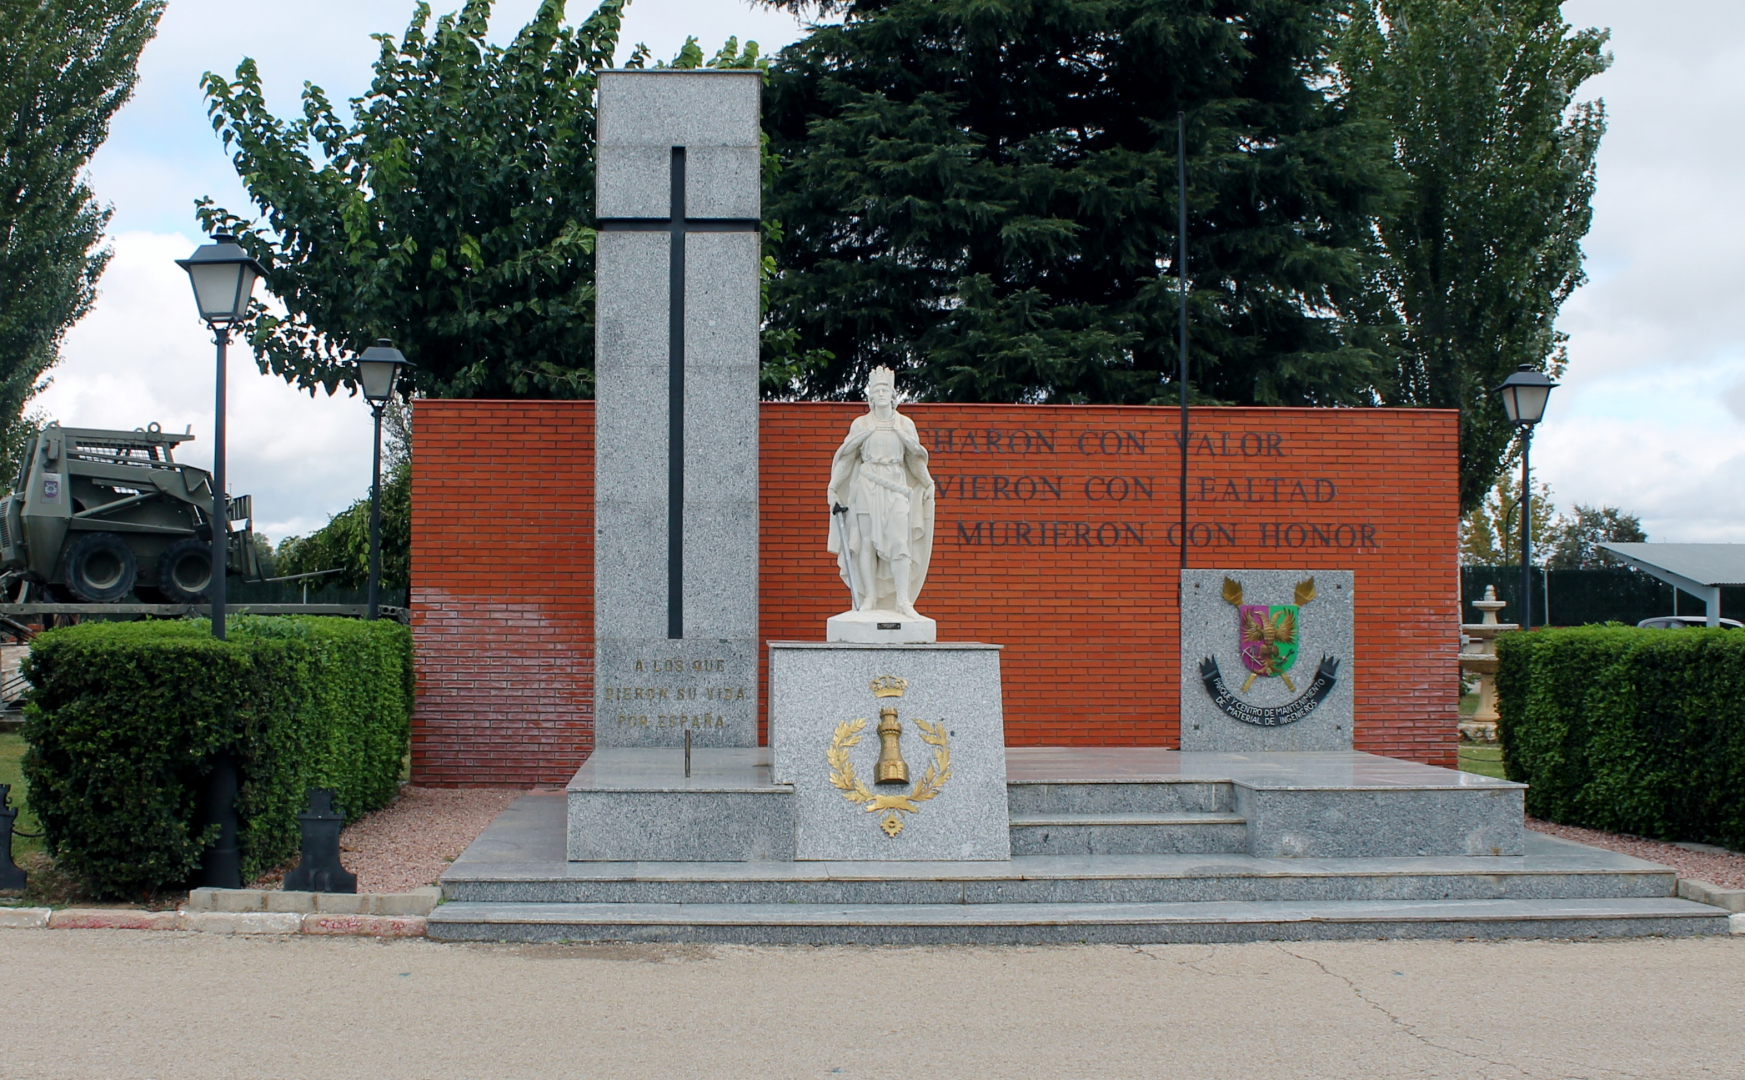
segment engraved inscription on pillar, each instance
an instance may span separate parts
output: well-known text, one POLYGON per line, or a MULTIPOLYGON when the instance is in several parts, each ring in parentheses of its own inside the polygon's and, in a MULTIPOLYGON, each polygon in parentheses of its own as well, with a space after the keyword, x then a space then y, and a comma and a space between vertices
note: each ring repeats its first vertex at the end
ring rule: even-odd
POLYGON ((679 746, 688 732, 699 746, 756 746, 759 248, 759 72, 603 71, 599 77, 597 161, 596 334, 595 732, 597 745, 679 746))

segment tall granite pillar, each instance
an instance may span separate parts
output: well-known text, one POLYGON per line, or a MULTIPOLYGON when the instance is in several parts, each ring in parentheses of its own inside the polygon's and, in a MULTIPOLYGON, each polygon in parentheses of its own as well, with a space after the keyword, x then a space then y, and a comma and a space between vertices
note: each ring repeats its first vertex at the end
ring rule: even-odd
POLYGON ((761 74, 754 71, 602 71, 598 80, 596 338, 595 738, 597 746, 678 746, 689 731, 696 746, 757 745, 760 110, 761 74))

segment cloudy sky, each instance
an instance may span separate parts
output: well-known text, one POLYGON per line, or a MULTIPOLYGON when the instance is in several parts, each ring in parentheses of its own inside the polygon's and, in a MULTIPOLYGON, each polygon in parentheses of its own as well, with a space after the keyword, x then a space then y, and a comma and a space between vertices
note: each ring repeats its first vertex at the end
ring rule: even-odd
MULTIPOLYGON (((1738 195, 1745 113, 1745 5, 1732 0, 1568 0, 1563 9, 1570 23, 1611 28, 1615 66, 1588 87, 1607 102, 1611 126, 1601 146, 1595 224, 1585 245, 1591 281, 1566 305, 1561 325, 1570 335, 1571 367, 1535 443, 1535 473, 1550 483, 1557 504, 1608 503, 1642 515, 1652 540, 1745 542, 1745 335, 1739 293, 1745 267, 1745 210, 1738 195)), ((412 0, 172 0, 157 37, 144 53, 139 87, 92 166, 94 188, 114 209, 111 262, 94 312, 70 333, 53 384, 35 403, 65 425, 132 428, 152 420, 199 435, 185 459, 210 461, 212 350, 175 260, 199 243, 191 206, 203 194, 239 211, 248 202, 205 118, 198 82, 207 69, 229 73, 244 55, 257 60, 274 110, 291 114, 304 79, 320 85, 338 102, 364 90, 376 50, 369 33, 403 31, 412 0)), ((370 424, 361 400, 300 395, 239 356, 232 360, 229 467, 234 492, 253 492, 261 529, 274 538, 310 531, 367 490, 370 424)), ((795 19, 736 0, 634 0, 626 18, 625 42, 647 42, 657 56, 672 56, 689 33, 711 50, 729 35, 758 40, 767 54, 800 36, 795 19)), ((531 16, 538 0, 498 0, 492 36, 505 40, 531 16)), ((571 18, 585 17, 588 0, 572 0, 571 18)))

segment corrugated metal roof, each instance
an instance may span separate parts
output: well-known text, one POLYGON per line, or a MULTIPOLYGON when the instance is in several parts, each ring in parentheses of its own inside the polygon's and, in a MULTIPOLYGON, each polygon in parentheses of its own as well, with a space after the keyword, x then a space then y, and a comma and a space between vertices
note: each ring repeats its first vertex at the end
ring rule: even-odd
POLYGON ((1655 567, 1705 585, 1745 585, 1745 544, 1721 543, 1603 543, 1598 546, 1642 565, 1655 567))

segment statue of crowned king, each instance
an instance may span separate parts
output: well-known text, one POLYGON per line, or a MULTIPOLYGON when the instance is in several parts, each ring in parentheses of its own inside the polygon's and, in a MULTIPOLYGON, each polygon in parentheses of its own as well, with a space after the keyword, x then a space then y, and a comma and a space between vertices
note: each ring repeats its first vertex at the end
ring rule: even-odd
POLYGON ((848 434, 834 456, 828 496, 832 516, 828 550, 837 556, 838 569, 853 598, 851 610, 828 620, 828 640, 871 642, 935 642, 937 625, 917 612, 914 604, 923 586, 931 555, 935 511, 934 484, 928 470, 928 457, 912 420, 896 411, 894 373, 884 366, 872 370, 865 388, 869 411, 853 421, 848 434))

